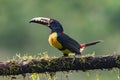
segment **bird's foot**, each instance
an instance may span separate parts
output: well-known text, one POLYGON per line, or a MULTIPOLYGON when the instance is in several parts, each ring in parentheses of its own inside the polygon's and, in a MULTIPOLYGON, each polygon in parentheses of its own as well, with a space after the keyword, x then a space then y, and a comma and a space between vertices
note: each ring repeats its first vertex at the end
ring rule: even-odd
POLYGON ((73 59, 72 62, 73 64, 77 58, 81 56, 82 55, 71 55, 73 59))

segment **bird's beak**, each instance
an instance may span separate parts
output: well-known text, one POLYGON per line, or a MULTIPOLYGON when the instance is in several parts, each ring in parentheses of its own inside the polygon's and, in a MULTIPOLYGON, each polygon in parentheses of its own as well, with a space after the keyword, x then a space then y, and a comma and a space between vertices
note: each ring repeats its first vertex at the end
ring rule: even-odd
POLYGON ((37 18, 33 18, 28 22, 31 23, 37 23, 45 25, 49 25, 51 21, 51 19, 50 18, 40 17, 35 17, 37 18))

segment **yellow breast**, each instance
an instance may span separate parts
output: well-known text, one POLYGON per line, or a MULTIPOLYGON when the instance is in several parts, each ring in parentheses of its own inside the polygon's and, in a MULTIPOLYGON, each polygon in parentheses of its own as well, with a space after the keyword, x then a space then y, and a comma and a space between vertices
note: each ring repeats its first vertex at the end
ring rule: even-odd
POLYGON ((50 45, 56 48, 57 48, 61 49, 62 47, 62 46, 57 40, 57 36, 58 36, 56 32, 55 32, 51 34, 50 35, 48 40, 50 45))

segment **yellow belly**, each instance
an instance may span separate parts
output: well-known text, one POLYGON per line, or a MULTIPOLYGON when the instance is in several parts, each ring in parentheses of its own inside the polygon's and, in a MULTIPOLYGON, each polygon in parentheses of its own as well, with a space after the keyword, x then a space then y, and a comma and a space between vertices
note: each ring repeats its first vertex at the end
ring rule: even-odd
POLYGON ((48 40, 50 45, 56 48, 61 49, 62 47, 62 46, 57 40, 57 33, 55 32, 51 34, 50 35, 48 40))
POLYGON ((71 50, 66 49, 64 50, 60 50, 64 53, 62 54, 72 54, 74 52, 69 51, 71 50))

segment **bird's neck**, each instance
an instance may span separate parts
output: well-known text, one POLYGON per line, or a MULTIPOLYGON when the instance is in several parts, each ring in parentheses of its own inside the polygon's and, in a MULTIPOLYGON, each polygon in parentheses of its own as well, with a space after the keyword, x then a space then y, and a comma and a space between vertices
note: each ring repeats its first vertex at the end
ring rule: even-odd
POLYGON ((51 27, 51 33, 55 32, 58 33, 63 33, 63 28, 61 27, 51 27))
POLYGON ((58 33, 63 33, 63 30, 59 29, 55 29, 51 30, 51 33, 55 32, 58 33))
POLYGON ((51 31, 51 35, 53 33, 61 34, 64 34, 63 30, 62 32, 58 31, 51 31))
POLYGON ((49 28, 51 29, 51 33, 55 32, 59 33, 63 33, 63 28, 61 24, 60 23, 56 21, 56 22, 50 24, 49 28))

